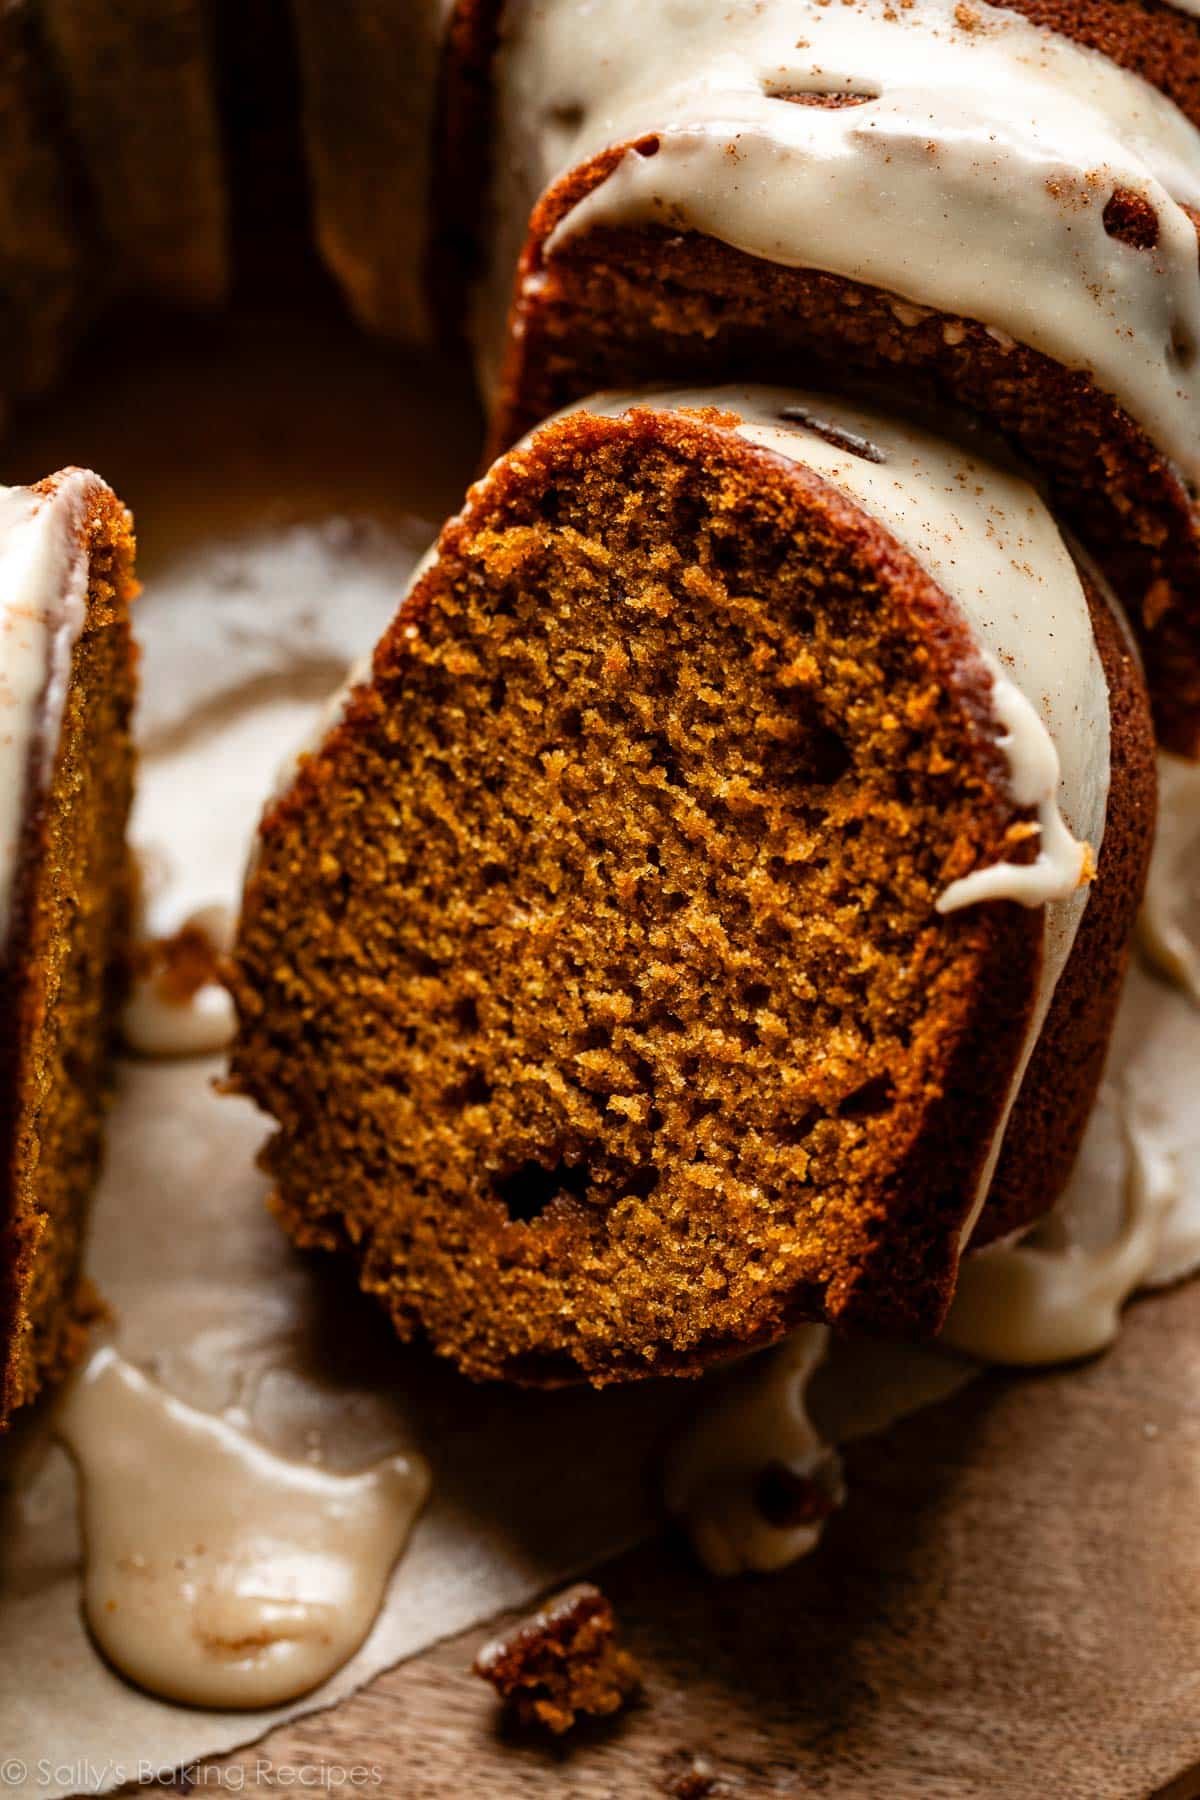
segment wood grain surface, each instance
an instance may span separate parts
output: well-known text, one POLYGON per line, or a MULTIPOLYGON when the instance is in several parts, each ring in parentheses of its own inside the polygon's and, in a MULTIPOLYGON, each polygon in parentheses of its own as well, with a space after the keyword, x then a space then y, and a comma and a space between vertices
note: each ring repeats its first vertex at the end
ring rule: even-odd
POLYGON ((287 1726, 243 1754, 189 1773, 181 1791, 340 1791, 360 1768, 361 1791, 399 1800, 639 1796, 830 1796, 858 1800, 1150 1800, 1196 1800, 1200 1775, 1200 1283, 1136 1304, 1114 1351, 1087 1366, 1017 1379, 991 1376, 952 1400, 853 1450, 847 1459, 851 1497, 816 1555, 781 1576, 724 1582, 706 1577, 670 1533, 597 1572, 647 1677, 644 1699, 621 1719, 556 1746, 505 1730, 490 1690, 467 1671, 485 1630, 461 1636, 388 1673, 341 1708, 287 1726))

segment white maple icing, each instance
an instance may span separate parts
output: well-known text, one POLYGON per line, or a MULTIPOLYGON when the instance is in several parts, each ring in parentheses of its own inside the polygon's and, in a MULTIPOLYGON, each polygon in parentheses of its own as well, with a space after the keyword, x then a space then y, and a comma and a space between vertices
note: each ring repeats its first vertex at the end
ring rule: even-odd
POLYGON ((806 1324, 774 1350, 748 1360, 726 1375, 708 1378, 701 1407, 667 1452, 662 1492, 669 1511, 681 1521, 705 1567, 717 1575, 776 1571, 816 1548, 828 1516, 845 1497, 837 1446, 883 1430, 903 1416, 949 1396, 975 1374, 975 1364, 930 1347, 832 1335, 826 1327, 806 1324), (764 1500, 782 1469, 795 1480, 797 1519, 779 1518, 764 1500), (811 1484, 813 1505, 804 1508, 805 1485, 811 1484))
POLYGON ((1116 1336, 1122 1305, 1139 1289, 1180 1280, 1200 1267, 1200 1112, 1195 1103, 1200 1065, 1200 1009, 1182 990, 1170 987, 1135 963, 1128 976, 1110 1052, 1109 1068, 1072 1174, 1052 1212, 1018 1241, 995 1244, 963 1259, 954 1303, 944 1333, 945 1341, 987 1360, 1018 1365, 1058 1361, 1098 1352, 1116 1336))
POLYGON ((777 1569, 810 1552, 820 1537, 826 1514, 822 1508, 790 1525, 772 1524, 757 1500, 758 1487, 768 1469, 784 1469, 798 1483, 820 1483, 831 1505, 840 1503, 843 1491, 836 1454, 818 1432, 806 1408, 806 1390, 813 1371, 828 1349, 830 1334, 826 1327, 808 1324, 795 1331, 777 1351, 729 1379, 722 1393, 699 1414, 692 1428, 676 1442, 665 1466, 663 1493, 669 1511, 684 1523, 705 1565, 716 1575, 777 1569))
POLYGON ((699 231, 773 263, 816 268, 882 288, 901 298, 896 317, 915 324, 923 307, 973 318, 1070 366, 1088 370, 1195 483, 1200 479, 1200 282, 1195 229, 1180 204, 1200 205, 1200 135, 1179 110, 1139 76, 1017 14, 976 1, 926 0, 914 8, 879 0, 730 0, 718 7, 701 0, 509 0, 497 63, 493 260, 479 308, 486 380, 495 381, 516 262, 534 202, 558 176, 607 147, 652 139, 652 155, 628 149, 610 175, 563 218, 546 247, 551 257, 566 239, 597 224, 656 224, 699 231), (1117 187, 1146 198, 1158 218, 1158 242, 1151 253, 1108 236, 1102 215, 1117 187), (827 106, 793 103, 794 94, 859 96, 862 104, 827 106))
POLYGON ((208 1055, 229 1048, 236 1030, 236 1017, 231 996, 218 982, 206 983, 184 1002, 164 997, 159 982, 153 977, 135 979, 122 1014, 121 1027, 124 1045, 136 1054, 152 1057, 186 1057, 208 1055))
POLYGON ((1143 950, 1161 971, 1179 984, 1200 1006, 1200 764, 1187 763, 1166 753, 1159 754, 1159 807, 1156 840, 1139 923, 1139 935, 1143 950))
POLYGON ((83 1603, 97 1644, 121 1672, 158 1696, 188 1704, 225 1709, 268 1707, 308 1692, 343 1665, 365 1639, 383 1598, 387 1580, 425 1500, 429 1478, 421 1460, 395 1455, 357 1474, 340 1474, 283 1459, 221 1417, 201 1412, 166 1393, 108 1347, 97 1351, 65 1396, 56 1424, 79 1469, 86 1566, 83 1603))
POLYGON ((88 562, 82 534, 88 498, 105 484, 90 471, 66 471, 47 495, 22 487, 0 488, 0 957, 10 928, 14 881, 26 814, 31 798, 47 787, 52 777, 60 726, 69 686, 73 650, 86 618, 88 562))
MULTIPOLYGON (((1128 1166, 1122 1185, 1123 1217, 1111 1235, 1102 1234, 1100 1243, 1089 1242, 1087 1195, 1072 1215, 1070 1194, 1033 1232, 1018 1242, 989 1245, 962 1260, 955 1298, 941 1337, 947 1344, 987 1362, 1034 1366, 1092 1355, 1112 1342, 1118 1331, 1121 1308, 1152 1272, 1167 1217, 1179 1201, 1180 1183, 1172 1158, 1140 1135, 1130 1132, 1125 1151, 1128 1166)), ((1077 1189, 1093 1178, 1086 1161, 1072 1180, 1077 1189)))

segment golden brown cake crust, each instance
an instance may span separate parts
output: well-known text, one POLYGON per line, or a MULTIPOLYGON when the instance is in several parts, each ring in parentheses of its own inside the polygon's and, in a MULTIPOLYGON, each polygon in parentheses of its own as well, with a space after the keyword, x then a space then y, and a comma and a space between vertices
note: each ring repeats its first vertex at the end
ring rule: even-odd
MULTIPOLYGON (((751 448, 720 416, 634 411, 616 420, 580 413, 547 427, 479 484, 376 653, 372 680, 265 819, 236 951, 234 1080, 280 1123, 267 1155, 281 1218, 300 1243, 348 1252, 404 1336, 419 1328, 470 1374, 546 1382, 692 1370, 813 1317, 912 1331, 936 1327, 951 1289, 958 1239, 1023 1042, 1040 960, 1041 914, 1002 903, 930 922, 946 870, 992 860, 1028 816, 1014 813, 988 715, 990 684, 956 608, 883 530, 812 473, 751 448), (810 671, 827 726, 776 768, 773 686, 781 668, 810 671), (894 715, 923 723, 894 768, 867 723, 884 698, 894 715), (664 639, 641 606, 662 608, 680 670, 665 698, 656 673, 664 639), (741 593, 768 595, 731 645, 729 608, 741 593), (841 981, 842 952, 876 971, 866 991, 841 981), (886 815, 916 859, 893 881, 896 834, 875 835, 886 815), (844 687, 882 660, 848 712, 844 687), (822 947, 822 920, 836 890, 838 925, 822 947)), ((1087 913, 1113 923, 1094 937, 1093 981, 1116 981, 1137 877, 1117 820, 1087 913)), ((1070 1107, 1038 1151, 1061 1168, 1075 1152, 1070 1107)), ((1108 666, 1133 712, 1144 707, 1127 655, 1108 666)))
MULTIPOLYGON (((487 171, 493 114, 490 69, 500 36, 505 0, 457 0, 448 25, 442 78, 434 195, 433 285, 448 335, 462 328, 464 286, 481 261, 487 171)), ((1135 71, 1175 102, 1194 123, 1200 126, 1200 21, 1172 7, 1167 0, 1008 0, 1008 10, 1020 12, 1034 23, 1100 52, 1117 64, 1135 71)))
MULTIPOLYGON (((131 722, 135 680, 135 652, 129 626, 129 604, 134 594, 132 520, 108 489, 96 489, 83 526, 90 564, 86 622, 76 645, 53 780, 27 818, 7 953, 0 946, 0 1424, 75 1360, 98 1302, 79 1271, 87 1204, 100 1156, 109 1051, 123 988, 133 882, 124 834, 133 781, 131 722)), ((50 493, 61 477, 52 477, 33 491, 50 493)))

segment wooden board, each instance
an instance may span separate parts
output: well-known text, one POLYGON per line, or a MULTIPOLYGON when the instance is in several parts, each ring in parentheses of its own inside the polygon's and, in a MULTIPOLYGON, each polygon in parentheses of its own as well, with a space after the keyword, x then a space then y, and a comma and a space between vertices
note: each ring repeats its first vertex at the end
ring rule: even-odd
POLYGON ((466 1671, 486 1631, 468 1633, 390 1672, 342 1707, 281 1729, 252 1750, 192 1773, 197 1791, 360 1791, 398 1800, 539 1797, 816 1795, 852 1800, 956 1800, 983 1795, 1019 1800, 1191 1800, 1200 1795, 1200 1283, 1135 1305, 1117 1348, 1089 1366, 1016 1379, 993 1376, 849 1455, 850 1500, 816 1555, 781 1576, 725 1582, 707 1578, 670 1534, 599 1572, 646 1674, 645 1699, 622 1719, 559 1746, 510 1735, 498 1723, 491 1691, 466 1671), (347 1779, 355 1768, 380 1771, 356 1790, 347 1779))

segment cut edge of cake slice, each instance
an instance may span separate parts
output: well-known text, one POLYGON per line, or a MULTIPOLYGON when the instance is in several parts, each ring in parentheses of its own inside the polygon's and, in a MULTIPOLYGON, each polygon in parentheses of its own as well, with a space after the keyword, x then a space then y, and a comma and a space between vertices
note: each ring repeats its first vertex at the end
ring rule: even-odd
POLYGON ((103 1122, 116 1017, 125 982, 134 883, 125 832, 134 779, 132 720, 137 673, 129 606, 136 592, 132 517, 104 482, 90 471, 67 469, 32 487, 0 491, 0 847, 0 1425, 75 1361, 96 1302, 81 1273, 89 1198, 101 1158, 103 1122))

